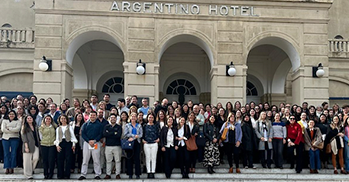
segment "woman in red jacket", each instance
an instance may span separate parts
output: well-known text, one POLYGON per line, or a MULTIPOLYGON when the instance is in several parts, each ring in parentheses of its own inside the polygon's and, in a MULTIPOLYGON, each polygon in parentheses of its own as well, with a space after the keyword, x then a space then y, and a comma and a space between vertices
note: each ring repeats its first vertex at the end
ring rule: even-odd
POLYGON ((290 123, 286 126, 287 128, 287 134, 288 150, 288 154, 291 166, 290 168, 293 169, 294 167, 294 162, 296 159, 296 172, 299 173, 302 171, 302 161, 303 155, 302 157, 304 146, 304 140, 301 126, 296 122, 295 117, 294 115, 290 116, 290 123), (294 154, 294 150, 296 150, 296 157, 294 154))

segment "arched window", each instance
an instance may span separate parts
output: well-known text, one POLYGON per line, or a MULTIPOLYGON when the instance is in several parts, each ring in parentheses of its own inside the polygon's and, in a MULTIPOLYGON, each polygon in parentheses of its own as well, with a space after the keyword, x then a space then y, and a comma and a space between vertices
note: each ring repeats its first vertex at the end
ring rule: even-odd
POLYGON ((196 92, 195 86, 189 81, 184 79, 178 79, 171 82, 171 83, 167 88, 166 94, 177 95, 194 95, 198 94, 196 92))
POLYGON ((247 81, 246 94, 248 96, 258 96, 258 92, 256 87, 251 82, 247 81))
POLYGON ((333 38, 338 39, 344 39, 341 35, 337 35, 333 38))
POLYGON ((111 78, 105 82, 102 88, 102 92, 105 93, 116 93, 116 94, 120 93, 124 93, 124 79, 120 77, 113 77, 115 78, 111 78))
POLYGON ((2 27, 9 28, 13 27, 9 24, 7 23, 5 24, 3 24, 2 27))
MULTIPOLYGON (((6 37, 8 40, 9 37, 9 33, 10 35, 9 30, 4 29, 6 30, 1 30, 2 37, 6 37)), ((5 24, 4 24, 0 27, 5 28, 9 28, 13 27, 9 24, 7 23, 5 24)), ((0 39, 2 39, 1 37, 0 39)))

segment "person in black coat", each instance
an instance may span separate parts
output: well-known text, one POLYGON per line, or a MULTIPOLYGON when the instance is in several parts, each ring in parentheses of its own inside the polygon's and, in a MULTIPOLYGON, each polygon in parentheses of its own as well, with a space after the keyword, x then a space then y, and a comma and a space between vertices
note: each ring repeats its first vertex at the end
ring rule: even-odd
POLYGON ((244 168, 255 168, 253 165, 253 152, 257 147, 256 137, 251 121, 250 116, 246 114, 246 115, 243 116, 243 121, 241 126, 242 130, 242 139, 243 159, 243 164, 244 168), (247 164, 248 161, 248 166, 247 164))
POLYGON ((204 126, 204 135, 206 139, 206 141, 204 151, 204 157, 203 164, 207 169, 209 174, 216 173, 213 171, 213 167, 216 166, 220 165, 220 155, 218 147, 219 145, 219 139, 221 138, 220 129, 215 124, 214 126, 215 120, 215 116, 211 115, 209 119, 209 122, 205 123, 204 126))
POLYGON ((173 123, 174 119, 170 116, 167 120, 166 126, 165 126, 161 129, 160 138, 160 145, 161 149, 164 153, 164 160, 165 172, 166 178, 170 178, 173 170, 176 159, 176 150, 178 150, 178 132, 177 128, 173 127, 173 123))
POLYGON ((187 149, 187 146, 185 142, 191 136, 190 133, 188 125, 186 124, 186 120, 184 117, 180 117, 178 127, 178 143, 177 160, 179 164, 180 169, 181 169, 182 178, 189 178, 188 174, 189 172, 190 161, 189 152, 187 149))

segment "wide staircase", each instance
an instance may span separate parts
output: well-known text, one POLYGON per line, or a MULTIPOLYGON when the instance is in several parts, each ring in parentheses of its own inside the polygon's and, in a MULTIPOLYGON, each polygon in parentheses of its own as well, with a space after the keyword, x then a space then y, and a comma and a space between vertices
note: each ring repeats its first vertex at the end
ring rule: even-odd
MULTIPOLYGON (((122 181, 150 182, 155 181, 164 181, 168 182, 173 181, 192 181, 199 182, 228 181, 249 182, 247 181, 256 182, 254 181, 263 182, 285 181, 294 182, 309 182, 313 181, 340 182, 349 181, 349 175, 339 174, 333 174, 333 169, 323 169, 319 171, 319 174, 310 174, 309 169, 305 169, 299 174, 296 173, 294 169, 289 169, 290 165, 285 163, 284 169, 278 169, 274 168, 270 169, 263 169, 260 164, 254 164, 258 169, 245 169, 241 167, 241 173, 236 175, 234 167, 234 173, 228 173, 229 168, 228 164, 222 164, 218 167, 213 168, 216 173, 210 174, 206 170, 199 162, 196 169, 196 173, 189 174, 190 179, 182 179, 182 175, 180 173, 180 169, 176 168, 173 171, 171 179, 167 179, 163 173, 155 174, 155 179, 147 179, 147 174, 145 173, 141 174, 141 179, 129 179, 125 173, 121 174, 122 181)), ((15 168, 14 174, 5 174, 4 170, 0 170, 0 181, 14 182, 21 181, 27 181, 23 174, 23 169, 19 168, 15 168)), ((63 181, 56 179, 56 175, 54 175, 54 179, 44 180, 43 172, 43 168, 36 168, 33 181, 63 181)), ((90 164, 88 173, 86 181, 98 181, 93 179, 94 175, 92 169, 94 165, 90 164)), ((65 181, 76 181, 81 176, 75 170, 75 173, 71 174, 71 179, 65 181)), ((112 180, 115 180, 115 174, 112 174, 112 180)), ((105 174, 100 176, 104 181, 105 174)))

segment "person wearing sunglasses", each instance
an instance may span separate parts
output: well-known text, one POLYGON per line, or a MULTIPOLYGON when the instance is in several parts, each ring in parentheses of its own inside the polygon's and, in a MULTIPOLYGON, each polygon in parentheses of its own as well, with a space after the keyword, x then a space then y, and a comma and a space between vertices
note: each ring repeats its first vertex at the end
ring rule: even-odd
POLYGON ((304 146, 304 140, 302 132, 302 127, 296 122, 296 118, 293 114, 291 117, 290 115, 290 123, 286 126, 287 130, 287 141, 288 151, 287 151, 291 166, 290 167, 292 170, 294 167, 294 163, 296 159, 296 172, 299 173, 302 171, 302 165, 303 155, 302 157, 304 146), (294 154, 294 150, 296 150, 296 157, 294 154))

